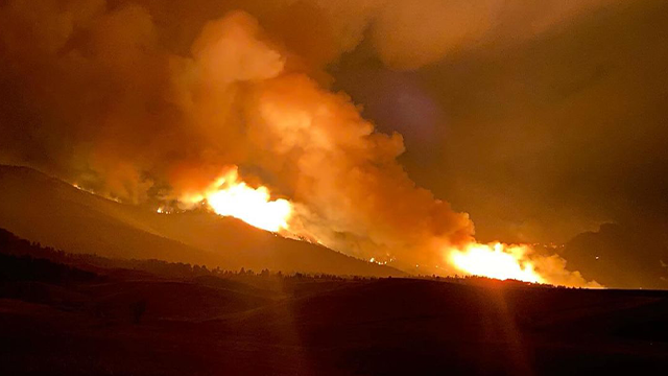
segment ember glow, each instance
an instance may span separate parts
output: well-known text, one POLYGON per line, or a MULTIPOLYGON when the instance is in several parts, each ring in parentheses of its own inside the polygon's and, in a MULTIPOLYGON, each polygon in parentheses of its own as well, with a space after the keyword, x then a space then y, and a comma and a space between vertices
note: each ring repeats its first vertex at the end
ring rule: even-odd
POLYGON ((466 274, 493 278, 502 280, 511 279, 528 282, 539 283, 546 283, 545 279, 536 271, 533 263, 525 258, 529 250, 528 246, 522 245, 506 245, 499 243, 491 245, 473 243, 460 250, 453 250, 449 257, 452 264, 459 270, 466 274))
POLYGON ((240 180, 237 169, 233 169, 217 179, 203 194, 191 195, 184 198, 184 202, 196 203, 205 201, 208 206, 218 215, 235 217, 255 227, 269 231, 275 232, 288 229, 288 223, 293 211, 291 203, 284 199, 271 200, 271 196, 268 188, 264 186, 253 188, 240 180))

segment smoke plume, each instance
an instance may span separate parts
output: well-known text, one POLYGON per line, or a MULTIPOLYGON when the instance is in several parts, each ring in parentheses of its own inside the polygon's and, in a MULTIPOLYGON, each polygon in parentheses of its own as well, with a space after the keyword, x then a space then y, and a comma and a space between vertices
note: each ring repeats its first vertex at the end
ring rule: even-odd
MULTIPOLYGON (((422 264, 427 272, 452 273, 442 250, 473 243, 473 225, 466 214, 458 213, 427 190, 416 186, 396 159, 404 150, 402 135, 380 133, 359 115, 359 109, 346 94, 327 91, 331 79, 325 68, 368 37, 381 61, 397 69, 412 68, 437 61, 445 55, 471 43, 482 43, 491 35, 505 35, 510 42, 527 30, 502 28, 519 17, 538 32, 601 1, 588 0, 555 12, 542 12, 535 6, 528 7, 531 13, 518 16, 512 10, 528 5, 523 1, 427 1, 414 2, 382 0, 344 1, 198 1, 183 2, 100 0, 45 0, 34 2, 11 0, 1 2, 0 81, 2 100, 0 106, 0 162, 27 164, 117 199, 138 203, 154 200, 176 200, 184 194, 204 189, 224 171, 236 165, 246 182, 267 185, 275 196, 289 198, 297 210, 294 230, 335 249, 367 259, 392 260, 406 270, 422 264)), ((563 259, 545 258, 543 273, 565 273, 563 259)), ((585 281, 577 275, 575 285, 585 281)))

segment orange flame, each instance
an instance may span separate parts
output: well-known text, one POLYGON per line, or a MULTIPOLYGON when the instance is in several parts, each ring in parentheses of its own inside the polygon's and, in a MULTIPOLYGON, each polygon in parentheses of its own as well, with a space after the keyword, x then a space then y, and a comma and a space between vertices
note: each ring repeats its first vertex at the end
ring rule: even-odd
POLYGON ((262 186, 255 188, 249 187, 246 183, 240 180, 237 169, 234 168, 216 180, 204 193, 184 196, 181 201, 188 203, 197 203, 205 201, 212 210, 218 215, 235 217, 255 227, 276 233, 281 230, 287 230, 289 226, 288 222, 293 212, 292 204, 288 200, 282 199, 272 200, 268 187, 262 186))
POLYGON ((463 249, 453 249, 449 256, 450 261, 454 267, 466 274, 493 278, 502 280, 511 279, 528 282, 539 283, 546 283, 545 279, 534 269, 534 264, 525 257, 531 251, 526 245, 506 245, 499 243, 491 245, 473 243, 468 245, 463 249))

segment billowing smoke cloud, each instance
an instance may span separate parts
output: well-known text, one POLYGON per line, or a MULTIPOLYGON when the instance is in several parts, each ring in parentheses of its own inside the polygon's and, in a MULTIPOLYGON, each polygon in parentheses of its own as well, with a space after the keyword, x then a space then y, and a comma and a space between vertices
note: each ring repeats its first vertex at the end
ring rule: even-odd
MULTIPOLYGON (((498 30, 500 15, 523 1, 439 1, 409 2, 384 0, 236 2, 194 1, 168 5, 162 1, 47 0, 36 2, 9 0, 0 9, 3 31, 0 40, 0 84, 3 94, 0 115, 2 162, 28 164, 114 197, 133 202, 177 198, 183 193, 204 189, 228 166, 238 166, 245 180, 269 186, 273 193, 290 198, 298 210, 297 229, 333 248, 365 258, 394 259, 401 268, 441 265, 446 272, 452 272, 444 262, 443 249, 473 242, 473 226, 467 215, 454 212, 447 203, 437 199, 427 190, 417 187, 395 159, 405 150, 401 135, 376 133, 373 125, 360 117, 358 109, 344 93, 329 93, 326 65, 353 49, 368 35, 382 61, 395 68, 409 68, 436 61, 448 53, 498 30)), ((565 273, 562 258, 544 261, 543 273, 565 273)), ((540 16, 543 25, 554 21, 540 16)))

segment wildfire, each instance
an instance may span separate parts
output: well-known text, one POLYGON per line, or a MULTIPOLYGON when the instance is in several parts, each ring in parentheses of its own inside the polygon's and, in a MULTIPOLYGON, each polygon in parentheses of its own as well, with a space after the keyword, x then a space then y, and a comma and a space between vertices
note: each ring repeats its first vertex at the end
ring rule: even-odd
POLYGON ((473 243, 460 250, 453 250, 449 255, 451 263, 458 269, 467 274, 487 277, 504 280, 511 279, 536 283, 544 283, 546 282, 542 276, 535 271, 533 263, 525 258, 530 249, 523 245, 506 245, 499 243, 491 245, 473 243))
POLYGON ((212 210, 218 215, 235 217, 255 227, 269 231, 275 232, 288 229, 288 221, 292 214, 293 209, 291 203, 284 199, 271 200, 271 196, 267 187, 263 186, 256 188, 249 187, 246 183, 240 180, 237 170, 233 169, 217 179, 204 193, 185 197, 182 201, 193 203, 205 201, 212 210))

